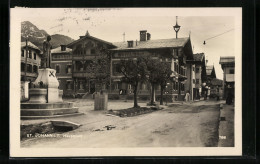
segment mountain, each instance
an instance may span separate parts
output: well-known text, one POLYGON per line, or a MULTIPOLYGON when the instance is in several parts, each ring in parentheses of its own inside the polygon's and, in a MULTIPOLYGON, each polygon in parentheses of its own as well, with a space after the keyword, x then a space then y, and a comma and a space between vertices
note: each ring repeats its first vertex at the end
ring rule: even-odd
MULTIPOLYGON (((29 21, 25 21, 21 23, 21 41, 25 41, 27 36, 28 38, 28 40, 34 44, 42 50, 42 46, 45 39, 46 41, 46 39, 49 34, 44 30, 40 29, 30 22, 29 21)), ((51 35, 52 39, 50 42, 51 42, 52 46, 52 48, 56 48, 60 46, 61 44, 65 44, 65 45, 70 43, 75 40, 67 36, 58 34, 53 34, 55 35, 51 35)))

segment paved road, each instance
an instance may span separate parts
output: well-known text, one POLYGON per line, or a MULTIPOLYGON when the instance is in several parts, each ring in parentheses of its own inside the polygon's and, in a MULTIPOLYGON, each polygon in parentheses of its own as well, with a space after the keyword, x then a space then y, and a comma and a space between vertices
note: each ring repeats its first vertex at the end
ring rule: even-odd
POLYGON ((210 146, 217 147, 218 143, 218 135, 219 111, 218 102, 214 101, 202 101, 191 104, 175 105, 174 104, 165 109, 151 113, 132 117, 123 118, 119 117, 107 116, 101 111, 88 111, 86 115, 79 116, 71 118, 66 118, 65 120, 73 121, 82 124, 82 126, 76 130, 64 133, 67 136, 63 136, 48 138, 34 138, 25 140, 21 142, 21 147, 53 147, 57 148, 62 147, 78 148, 91 147, 201 147, 210 146), (111 130, 104 128, 107 125, 112 125, 116 127, 111 130))

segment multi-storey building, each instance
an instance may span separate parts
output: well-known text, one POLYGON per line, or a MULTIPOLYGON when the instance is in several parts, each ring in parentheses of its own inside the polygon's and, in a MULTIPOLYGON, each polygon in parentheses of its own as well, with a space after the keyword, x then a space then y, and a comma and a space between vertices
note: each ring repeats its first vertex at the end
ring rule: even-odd
POLYGON ((214 65, 208 65, 210 66, 206 66, 206 89, 207 95, 211 95, 210 94, 211 80, 217 77, 216 76, 214 65))
POLYGON ((233 56, 229 56, 225 57, 220 57, 219 65, 220 63, 223 71, 223 98, 226 98, 227 95, 230 94, 233 96, 234 96, 235 80, 235 57, 233 56))
POLYGON ((66 48, 66 45, 59 45, 61 46, 51 50, 51 67, 52 69, 56 69, 56 75, 59 82, 60 83, 59 88, 63 90, 63 94, 64 96, 69 95, 73 95, 74 93, 74 89, 73 87, 74 85, 72 77, 72 50, 68 48, 66 48))
MULTIPOLYGON (((187 69, 186 60, 193 60, 193 57, 191 45, 190 38, 166 39, 151 40, 151 34, 145 30, 141 30, 140 33, 140 41, 134 41, 132 40, 125 42, 112 43, 117 47, 110 49, 112 52, 112 68, 113 72, 111 77, 112 79, 112 89, 110 94, 118 94, 119 90, 123 90, 123 93, 128 94, 132 94, 132 89, 131 85, 120 81, 120 77, 121 78, 115 68, 120 59, 129 58, 134 58, 137 56, 148 55, 159 60, 169 62, 171 66, 174 76, 173 81, 169 81, 166 88, 167 98, 170 98, 172 100, 183 100, 185 93, 185 83, 190 80, 187 76, 187 69)), ((138 93, 139 97, 144 96, 150 96, 150 85, 147 81, 138 86, 140 86, 138 93)), ((160 87, 156 85, 155 90, 157 96, 160 95, 160 87)))
POLYGON ((199 99, 202 95, 202 94, 205 89, 203 85, 206 81, 206 70, 205 61, 205 57, 204 53, 196 53, 198 54, 194 54, 195 71, 195 84, 194 99, 199 99))
MULTIPOLYGON (((52 51, 52 67, 58 70, 57 76, 61 83, 61 87, 64 91, 64 93, 80 95, 87 95, 96 92, 101 87, 96 84, 93 78, 93 74, 87 69, 96 55, 100 53, 100 48, 104 48, 110 50, 110 78, 111 78, 109 86, 102 86, 102 89, 108 92, 110 98, 114 96, 118 98, 122 95, 124 98, 126 94, 130 98, 133 94, 132 86, 121 81, 121 77, 117 68, 118 63, 121 59, 130 58, 134 58, 141 55, 149 55, 158 59, 159 60, 168 62, 171 66, 173 72, 173 80, 167 83, 166 92, 169 99, 174 100, 183 100, 186 91, 188 90, 192 93, 192 88, 185 88, 186 83, 191 80, 187 73, 187 65, 186 61, 193 61, 193 56, 190 38, 167 39, 151 40, 151 35, 145 30, 140 32, 140 40, 123 42, 111 43, 92 36, 87 32, 85 36, 82 36, 77 40, 67 45, 66 55, 67 54, 66 60, 62 56, 65 52, 59 48, 52 51), (63 71, 67 70, 67 67, 73 69, 71 74, 63 71), (65 91, 69 89, 67 88, 72 88, 70 93, 65 91), (68 83, 74 86, 68 87, 68 83), (69 66, 71 62, 72 67, 69 66), (69 47, 72 50, 68 50, 69 47)), ((138 92, 139 97, 150 97, 150 84, 146 82, 139 85, 138 92)), ((155 87, 157 97, 161 94, 159 85, 155 87)), ((195 65, 193 64, 190 72, 194 72, 195 65)), ((196 78, 194 73, 193 73, 192 79, 196 78)))
MULTIPOLYGON (((89 65, 91 65, 92 61, 95 57, 96 55, 100 53, 100 49, 110 49, 116 47, 111 43, 92 36, 90 36, 88 32, 87 32, 85 36, 80 36, 80 38, 67 45, 68 48, 72 49, 71 53, 72 71, 72 78, 73 90, 74 94, 79 95, 93 94, 93 93, 97 91, 98 84, 94 81, 92 72, 88 69, 89 65)), ((107 89, 107 85, 106 87, 105 85, 103 89, 107 89)))
POLYGON ((27 43, 27 48, 26 46, 26 42, 21 42, 21 81, 24 81, 25 79, 32 82, 37 78, 38 74, 38 70, 41 64, 41 57, 40 55, 41 51, 39 48, 29 41, 27 43), (26 49, 28 50, 27 54, 27 58, 26 55, 26 49), (25 74, 25 70, 27 70, 26 72, 25 74), (26 65, 27 63, 27 67, 26 65), (26 75, 26 79, 25 77, 26 75))

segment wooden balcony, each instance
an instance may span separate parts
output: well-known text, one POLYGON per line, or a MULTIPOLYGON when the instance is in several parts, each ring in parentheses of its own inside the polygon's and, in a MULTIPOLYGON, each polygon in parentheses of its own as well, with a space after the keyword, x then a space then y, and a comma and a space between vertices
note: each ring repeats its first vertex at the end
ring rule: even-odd
MULTIPOLYGON (((37 77, 38 75, 38 73, 34 73, 28 72, 27 71, 26 76, 31 77, 37 77)), ((25 74, 25 72, 21 72, 21 76, 24 76, 25 74)))

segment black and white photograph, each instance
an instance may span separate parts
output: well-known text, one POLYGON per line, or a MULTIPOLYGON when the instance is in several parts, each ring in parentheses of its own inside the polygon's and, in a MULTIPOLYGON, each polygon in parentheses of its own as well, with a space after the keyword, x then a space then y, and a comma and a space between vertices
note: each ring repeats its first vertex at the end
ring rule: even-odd
POLYGON ((10 10, 10 123, 11 157, 51 157, 74 156, 212 156, 242 155, 242 8, 31 8, 15 7, 10 10))

